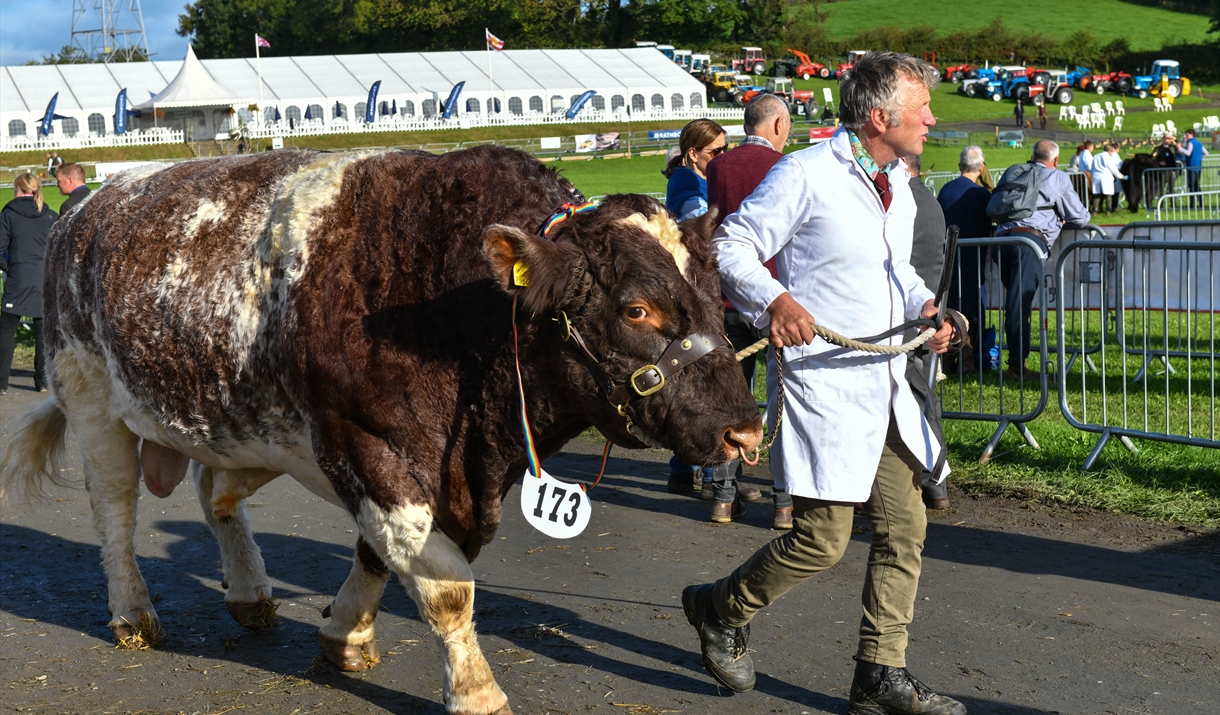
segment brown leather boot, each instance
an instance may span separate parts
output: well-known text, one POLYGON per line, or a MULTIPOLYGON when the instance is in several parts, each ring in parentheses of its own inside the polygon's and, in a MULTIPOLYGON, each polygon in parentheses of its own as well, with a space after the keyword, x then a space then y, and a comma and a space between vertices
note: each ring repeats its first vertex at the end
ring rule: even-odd
POLYGON ((774 515, 773 529, 780 530, 791 530, 793 527, 793 507, 790 506, 786 507, 776 507, 774 515))
POLYGON ((714 503, 711 513, 710 520, 715 523, 729 523, 733 520, 742 517, 746 510, 746 502, 739 496, 731 502, 718 502, 714 503))

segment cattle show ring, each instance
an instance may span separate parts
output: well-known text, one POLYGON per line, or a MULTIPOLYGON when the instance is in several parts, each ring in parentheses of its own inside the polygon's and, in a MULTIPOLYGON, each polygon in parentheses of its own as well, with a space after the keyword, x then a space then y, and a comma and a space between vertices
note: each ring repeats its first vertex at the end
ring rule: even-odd
POLYGON ((196 0, 180 15, 137 0, 55 0, 39 12, 6 5, 0 27, 0 606, 0 712, 159 715, 407 713, 519 714, 1212 715, 1220 711, 1220 5, 1206 1, 1088 0, 1070 9, 1035 0, 1020 20, 991 0, 959 18, 931 0, 682 3, 677 0, 541 4, 358 2, 341 12, 316 4, 196 0))

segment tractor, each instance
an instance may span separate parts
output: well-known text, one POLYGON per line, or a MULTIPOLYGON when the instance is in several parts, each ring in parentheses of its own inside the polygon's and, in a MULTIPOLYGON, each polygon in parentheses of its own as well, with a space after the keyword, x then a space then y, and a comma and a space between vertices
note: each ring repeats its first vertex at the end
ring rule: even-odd
POLYGON ((685 49, 675 49, 673 59, 676 65, 677 65, 690 72, 692 52, 693 51, 685 49))
POLYGON ((736 94, 733 96, 732 101, 742 103, 744 103, 749 100, 744 97, 748 94, 751 97, 766 90, 766 85, 761 85, 755 84, 755 78, 747 74, 738 74, 734 77, 736 94))
POLYGON ((752 73, 758 75, 764 74, 766 67, 766 57, 760 47, 746 47, 742 46, 742 57, 732 60, 732 69, 742 73, 752 73))
POLYGON ((1180 68, 1178 60, 1154 60, 1150 74, 1134 76, 1132 92, 1136 93, 1141 99, 1146 98, 1149 94, 1174 99, 1190 92, 1190 80, 1180 75, 1180 68))
POLYGON ((970 72, 976 68, 972 65, 966 64, 959 64, 944 68, 942 75, 943 80, 951 82, 955 84, 960 82, 967 78, 970 72))
POLYGON ((709 54, 691 54, 691 63, 689 68, 690 74, 697 75, 703 74, 711 63, 711 58, 709 54))
POLYGON ((736 82, 736 73, 730 70, 717 70, 709 73, 705 82, 709 102, 726 102, 733 101, 737 93, 736 82))
MULTIPOLYGON (((997 102, 1004 98, 1015 99, 1037 103, 1041 103, 1046 87, 1042 84, 1035 84, 1030 81, 1030 75, 1038 76, 1038 71, 1032 68, 1028 69, 1018 66, 996 68, 995 78, 987 83, 987 96, 997 102)), ((1049 83, 1049 71, 1046 75, 1049 83)))
POLYGON ((765 86, 760 91, 753 86, 739 96, 739 100, 744 104, 762 94, 773 94, 785 100, 789 107, 790 113, 798 115, 813 97, 813 92, 809 90, 794 90, 791 78, 768 78, 765 86))
POLYGON ((1135 86, 1134 79, 1130 74, 1120 71, 1116 71, 1108 74, 1100 75, 1094 75, 1092 86, 1098 94, 1103 94, 1107 91, 1113 91, 1119 94, 1126 94, 1132 90, 1135 86))
POLYGON ((1094 76, 1088 67, 1077 66, 1072 70, 1067 72, 1065 76, 1064 81, 1071 87, 1082 90, 1088 90, 1092 84, 1094 76))
POLYGON ((656 49, 666 56, 670 61, 674 60, 674 51, 675 49, 673 45, 666 44, 656 45, 656 49))
POLYGON ((868 54, 869 50, 853 50, 848 52, 846 63, 839 64, 834 75, 838 80, 842 81, 854 66, 864 55, 868 54))
POLYGON ((786 51, 795 55, 797 59, 785 58, 776 60, 771 71, 773 77, 799 77, 806 80, 816 76, 825 79, 829 79, 832 73, 829 67, 812 61, 806 53, 790 48, 786 51))
POLYGON ((1044 90, 1046 101, 1055 102, 1062 105, 1071 104, 1074 99, 1074 92, 1070 80, 1070 73, 1063 70, 1051 70, 1049 83, 1044 87, 1037 85, 1031 86, 1031 96, 1035 95, 1035 90, 1040 89, 1044 90))

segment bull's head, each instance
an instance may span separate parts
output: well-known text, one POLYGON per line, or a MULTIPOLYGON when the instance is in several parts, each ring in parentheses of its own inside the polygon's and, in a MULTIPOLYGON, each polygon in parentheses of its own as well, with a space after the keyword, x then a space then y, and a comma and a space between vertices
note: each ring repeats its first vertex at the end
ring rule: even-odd
POLYGON ((541 342, 563 355, 564 379, 590 399, 581 400, 583 415, 614 443, 627 447, 664 446, 689 464, 716 465, 755 449, 763 437, 760 416, 731 348, 723 338, 723 306, 720 297, 718 269, 710 250, 714 214, 676 224, 662 205, 645 196, 611 196, 595 209, 574 215, 542 237, 500 224, 487 229, 484 250, 503 289, 517 298, 522 307, 519 320, 535 322, 541 342))

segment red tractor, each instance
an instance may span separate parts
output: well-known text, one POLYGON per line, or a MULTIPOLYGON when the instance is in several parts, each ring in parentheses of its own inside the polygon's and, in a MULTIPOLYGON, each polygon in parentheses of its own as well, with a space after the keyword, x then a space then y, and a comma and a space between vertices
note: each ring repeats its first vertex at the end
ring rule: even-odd
POLYGON ((848 52, 847 61, 839 65, 835 72, 835 77, 842 81, 854 66, 864 55, 868 54, 869 50, 853 50, 848 52))
POLYGON ((976 69, 973 65, 965 64, 959 64, 944 68, 942 75, 943 81, 949 81, 956 84, 968 77, 969 73, 976 69))
POLYGON ((1092 87, 1099 94, 1103 94, 1107 91, 1112 91, 1122 94, 1128 93, 1134 85, 1134 78, 1128 73, 1116 71, 1108 74, 1098 75, 1093 75, 1092 80, 1092 87))
POLYGON ((814 76, 824 79, 829 79, 833 73, 830 68, 820 63, 813 62, 808 54, 798 50, 788 48, 788 52, 796 56, 798 62, 788 59, 776 61, 776 68, 783 62, 786 70, 788 65, 794 65, 787 74, 807 80, 814 76))
POLYGON ((766 57, 760 47, 742 47, 742 56, 732 60, 731 68, 736 71, 745 74, 752 73, 758 75, 764 74, 766 70, 766 57))

